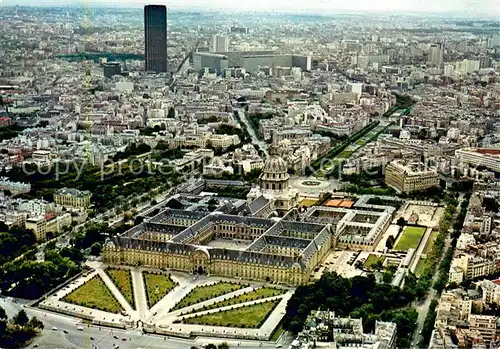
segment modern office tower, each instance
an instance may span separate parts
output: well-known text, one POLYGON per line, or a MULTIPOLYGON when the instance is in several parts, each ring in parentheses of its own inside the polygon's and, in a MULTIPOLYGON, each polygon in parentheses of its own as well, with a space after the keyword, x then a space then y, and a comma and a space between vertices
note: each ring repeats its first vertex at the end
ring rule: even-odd
POLYGON ((120 75, 121 73, 121 67, 120 63, 116 62, 111 62, 107 63, 103 63, 103 71, 104 75, 106 78, 110 78, 115 75, 120 75))
POLYGON ((145 55, 146 71, 161 72, 167 72, 167 37, 166 6, 162 5, 146 5, 144 8, 145 36, 145 55))
POLYGON ((229 50, 229 42, 227 37, 226 36, 218 35, 214 35, 213 38, 212 48, 212 52, 228 52, 229 50))
POLYGON ((430 66, 437 67, 441 67, 443 63, 443 49, 441 44, 432 44, 429 49, 428 54, 428 63, 430 66))

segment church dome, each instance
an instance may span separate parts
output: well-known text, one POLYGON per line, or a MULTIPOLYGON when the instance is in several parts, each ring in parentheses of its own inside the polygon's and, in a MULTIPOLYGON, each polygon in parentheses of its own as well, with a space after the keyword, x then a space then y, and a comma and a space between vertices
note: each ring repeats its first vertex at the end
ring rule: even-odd
POLYGON ((286 173, 287 171, 287 165, 285 161, 280 157, 276 156, 270 156, 266 161, 263 168, 263 172, 266 173, 286 173))

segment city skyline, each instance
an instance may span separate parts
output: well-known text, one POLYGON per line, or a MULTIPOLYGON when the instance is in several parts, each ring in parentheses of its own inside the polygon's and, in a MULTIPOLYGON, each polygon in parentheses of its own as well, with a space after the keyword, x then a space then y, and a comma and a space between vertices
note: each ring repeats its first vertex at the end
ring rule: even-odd
POLYGON ((362 13, 386 13, 449 14, 472 16, 479 16, 496 17, 500 15, 500 4, 492 0, 466 0, 439 2, 428 0, 415 1, 411 0, 398 1, 394 0, 383 1, 379 0, 374 1, 362 0, 355 2, 344 2, 337 0, 316 0, 305 3, 297 0, 291 1, 278 0, 271 3, 263 0, 258 0, 254 2, 220 0, 216 1, 198 0, 173 0, 169 1, 129 0, 90 1, 82 0, 52 0, 48 2, 43 2, 32 0, 3 0, 3 6, 76 6, 80 5, 98 7, 140 7, 151 4, 165 5, 169 8, 178 9, 213 10, 219 9, 228 10, 255 11, 264 11, 321 13, 325 14, 349 12, 362 13))

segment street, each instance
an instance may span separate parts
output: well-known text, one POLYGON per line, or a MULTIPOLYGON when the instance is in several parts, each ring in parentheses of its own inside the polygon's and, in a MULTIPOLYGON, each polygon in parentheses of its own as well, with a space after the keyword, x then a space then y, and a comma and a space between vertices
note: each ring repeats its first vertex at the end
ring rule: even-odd
MULTIPOLYGON (((436 265, 436 269, 432 281, 430 290, 420 304, 416 304, 416 309, 418 313, 417 325, 414 332, 412 336, 412 348, 420 348, 419 344, 423 338, 421 335, 425 319, 428 313, 430 304, 433 299, 438 300, 440 295, 436 291, 433 286, 437 279, 439 275, 438 268, 446 254, 451 245, 452 240, 450 236, 453 231, 451 225, 449 229, 449 234, 445 241, 445 245, 441 257, 436 265)), ((463 194, 459 195, 457 209, 453 216, 453 220, 456 218, 459 208, 463 200, 463 194)))
MULTIPOLYGON (((29 317, 35 316, 43 322, 45 327, 41 335, 35 338, 28 348, 52 349, 95 349, 94 345, 102 349, 118 348, 127 349, 135 349, 139 348, 146 349, 186 349, 208 343, 219 344, 226 341, 232 348, 252 349, 257 348, 275 348, 277 343, 246 340, 198 337, 194 339, 173 338, 157 335, 143 334, 137 329, 122 330, 113 328, 83 325, 80 319, 49 312, 36 308, 25 307, 25 309, 29 317), (82 331, 77 330, 79 326, 83 327, 82 331)), ((0 306, 5 309, 10 318, 21 310, 26 301, 1 297, 0 306)), ((290 337, 281 343, 286 347, 285 343, 294 339, 290 337)))
POLYGON ((246 116, 245 112, 242 108, 237 110, 239 116, 241 120, 246 126, 249 133, 252 139, 252 144, 257 145, 259 146, 261 150, 265 153, 266 156, 268 156, 267 148, 267 144, 263 141, 259 140, 252 126, 248 120, 246 116))

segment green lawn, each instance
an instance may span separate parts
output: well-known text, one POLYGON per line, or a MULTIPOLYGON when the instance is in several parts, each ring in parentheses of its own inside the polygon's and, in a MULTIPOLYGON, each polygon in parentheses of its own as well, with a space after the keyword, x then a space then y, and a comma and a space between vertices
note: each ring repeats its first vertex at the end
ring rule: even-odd
POLYGON ((421 258, 420 258, 415 268, 414 273, 415 275, 420 276, 421 273, 424 267, 425 263, 425 259, 421 258))
POLYGON ((117 287, 123 295, 125 299, 131 306, 131 307, 135 309, 135 302, 132 283, 131 272, 127 269, 108 268, 104 270, 106 273, 117 287))
POLYGON ((194 289, 183 298, 176 304, 172 310, 180 309, 213 298, 218 297, 223 295, 243 288, 249 286, 237 283, 219 282, 213 285, 205 286, 199 286, 194 289))
POLYGON ((420 227, 408 226, 404 228, 402 235, 393 249, 396 250, 401 250, 405 251, 411 248, 416 248, 425 232, 426 228, 420 227))
POLYGON ((339 159, 346 159, 350 157, 353 153, 353 151, 351 150, 345 150, 341 152, 336 158, 339 159))
POLYGON ((153 307, 157 303, 173 289, 177 285, 168 274, 147 272, 145 271, 143 274, 144 282, 146 289, 147 299, 149 308, 153 307))
POLYGON ((423 252, 424 254, 428 254, 431 251, 438 234, 438 231, 432 231, 427 242, 423 252))
POLYGON ((269 287, 263 287, 256 290, 237 296, 203 307, 203 309, 192 311, 190 313, 213 309, 217 308, 221 308, 226 306, 248 302, 256 300, 280 295, 286 292, 285 290, 269 287))
POLYGON ((370 269, 374 263, 378 261, 379 260, 383 263, 385 260, 385 256, 379 256, 372 254, 370 254, 366 260, 363 265, 365 268, 370 269))
POLYGON ((106 286, 104 282, 99 275, 97 275, 86 283, 64 297, 62 301, 68 303, 105 311, 114 313, 118 313, 123 310, 117 299, 112 294, 110 290, 106 286))
POLYGON ((270 341, 277 342, 283 332, 285 332, 283 328, 283 320, 275 329, 272 334, 270 341))
POLYGON ((267 316, 279 302, 279 300, 267 302, 229 310, 194 317, 184 320, 184 323, 205 325, 212 326, 237 327, 244 328, 258 328, 267 317, 267 316))

